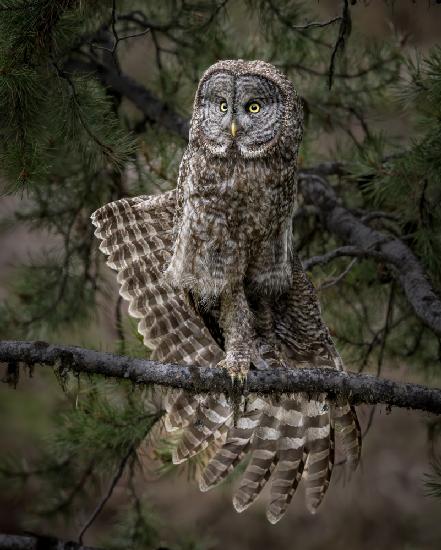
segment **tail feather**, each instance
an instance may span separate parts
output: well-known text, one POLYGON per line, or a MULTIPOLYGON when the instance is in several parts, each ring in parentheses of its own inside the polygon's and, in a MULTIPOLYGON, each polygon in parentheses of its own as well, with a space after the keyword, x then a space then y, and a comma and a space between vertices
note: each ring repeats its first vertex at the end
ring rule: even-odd
POLYGON ((229 475, 243 458, 250 447, 253 435, 260 421, 262 414, 262 409, 265 403, 262 399, 257 398, 248 406, 246 411, 242 417, 238 420, 236 426, 232 426, 228 432, 226 441, 205 468, 199 483, 200 490, 204 492, 214 487, 229 475))
POLYGON ((274 524, 278 522, 284 514, 294 494, 301 479, 307 454, 304 449, 305 439, 305 429, 301 398, 299 395, 297 398, 284 400, 283 404, 284 414, 281 422, 280 437, 278 441, 278 462, 277 467, 272 477, 271 490, 271 498, 267 513, 267 517, 270 522, 274 524))
POLYGON ((223 394, 216 397, 210 397, 203 403, 201 403, 191 424, 184 432, 178 446, 173 453, 173 462, 177 464, 181 463, 196 455, 207 447, 213 440, 217 439, 226 433, 226 429, 222 430, 222 428, 233 415, 233 409, 223 394))
POLYGON ((343 406, 336 406, 334 409, 335 424, 336 432, 341 444, 345 460, 352 469, 356 468, 360 460, 362 443, 361 431, 355 409, 352 405, 347 404, 343 406))
POLYGON ((195 415, 200 405, 201 397, 197 396, 193 397, 181 391, 176 398, 167 402, 166 407, 167 414, 164 419, 165 427, 168 432, 173 432, 184 428, 190 425, 193 421, 195 415))
POLYGON ((334 461, 335 448, 333 415, 326 401, 310 401, 307 405, 308 414, 307 419, 308 423, 307 438, 307 443, 308 455, 306 467, 305 485, 306 489, 306 504, 311 513, 315 513, 322 501, 330 482, 334 461))
POLYGON ((258 496, 270 477, 277 463, 277 446, 280 435, 280 419, 283 413, 283 409, 278 405, 275 406, 271 404, 263 412, 259 426, 256 430, 255 439, 255 446, 249 463, 243 476, 239 487, 233 499, 233 505, 238 512, 242 512, 252 504, 258 496))

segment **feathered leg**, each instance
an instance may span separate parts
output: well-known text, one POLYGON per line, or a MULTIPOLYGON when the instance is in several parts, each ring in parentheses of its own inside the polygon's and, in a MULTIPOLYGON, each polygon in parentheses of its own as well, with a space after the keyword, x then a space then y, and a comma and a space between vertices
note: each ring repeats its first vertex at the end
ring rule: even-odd
POLYGON ((242 285, 233 289, 228 288, 223 292, 220 298, 220 324, 222 328, 225 342, 225 358, 217 364, 218 366, 226 369, 231 378, 243 382, 247 375, 250 365, 252 353, 253 335, 251 313, 242 285))

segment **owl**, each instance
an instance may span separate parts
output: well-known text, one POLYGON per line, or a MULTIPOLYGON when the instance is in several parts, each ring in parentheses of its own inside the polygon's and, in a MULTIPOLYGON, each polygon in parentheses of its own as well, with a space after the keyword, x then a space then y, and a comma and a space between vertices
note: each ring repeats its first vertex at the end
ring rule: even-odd
MULTIPOLYGON (((122 199, 104 206, 91 215, 102 252, 108 256, 107 264, 116 271, 122 297, 129 301, 129 314, 139 319, 138 329, 155 360, 225 369, 240 388, 250 369, 317 367, 343 369, 342 362, 322 318, 318 298, 293 248, 293 215, 296 207, 297 157, 303 131, 301 102, 291 82, 273 66, 262 61, 225 60, 215 63, 203 75, 196 90, 188 146, 183 156, 176 189, 159 195, 122 199)), ((225 394, 192 395, 174 390, 167 395, 165 429, 180 435, 172 460, 179 464, 199 454, 206 459, 198 482, 203 492, 222 482, 243 460, 249 459, 232 502, 239 513, 253 503, 269 480, 270 494, 266 517, 275 524, 286 511, 300 480, 304 479, 307 506, 313 513, 322 501, 330 481, 337 441, 348 465, 357 466, 361 450, 360 430, 354 409, 347 402, 330 402, 325 394, 307 395, 302 393, 274 396, 243 395, 238 414, 225 394)))

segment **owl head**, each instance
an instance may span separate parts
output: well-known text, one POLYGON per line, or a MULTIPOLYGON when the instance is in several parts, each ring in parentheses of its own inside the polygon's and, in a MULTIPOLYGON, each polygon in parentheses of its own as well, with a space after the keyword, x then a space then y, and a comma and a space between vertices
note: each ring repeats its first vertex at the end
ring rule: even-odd
POLYGON ((297 150, 302 134, 302 111, 300 101, 291 82, 274 66, 262 61, 224 60, 213 64, 202 76, 195 97, 189 143, 203 146, 213 155, 223 157, 239 155, 245 158, 255 158, 264 157, 280 147, 297 150))

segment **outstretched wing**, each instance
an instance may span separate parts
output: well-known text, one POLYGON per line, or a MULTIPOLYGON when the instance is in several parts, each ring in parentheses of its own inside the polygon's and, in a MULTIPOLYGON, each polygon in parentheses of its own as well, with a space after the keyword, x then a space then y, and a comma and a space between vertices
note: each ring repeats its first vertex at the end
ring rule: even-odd
POLYGON ((100 208, 91 217, 93 223, 96 227, 95 235, 101 240, 100 250, 108 256, 107 265, 118 272, 117 280, 120 285, 120 295, 129 302, 129 314, 139 319, 138 328, 146 346, 152 349, 152 358, 166 362, 173 362, 206 366, 216 364, 222 356, 222 351, 214 341, 202 320, 187 303, 184 296, 175 290, 163 280, 162 276, 166 266, 170 259, 173 242, 173 219, 176 203, 175 190, 160 195, 143 196, 115 201, 100 208))
MULTIPOLYGON (((176 191, 171 191, 160 195, 136 197, 118 200, 100 208, 90 217, 96 228, 95 235, 101 240, 100 249, 107 257, 107 265, 118 272, 117 280, 120 285, 120 295, 129 302, 129 314, 139 320, 138 329, 146 346, 152 350, 151 357, 159 361, 206 366, 214 365, 222 358, 222 351, 213 339, 203 320, 181 293, 173 289, 163 278, 163 273, 171 257, 174 236, 173 227, 176 204, 176 191)), ((165 428, 170 431, 189 426, 207 398, 190 396, 184 392, 174 391, 167 394, 165 405, 168 414, 165 419, 165 428)))

